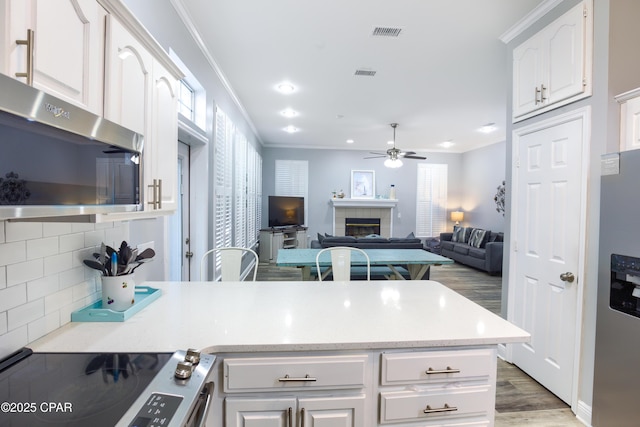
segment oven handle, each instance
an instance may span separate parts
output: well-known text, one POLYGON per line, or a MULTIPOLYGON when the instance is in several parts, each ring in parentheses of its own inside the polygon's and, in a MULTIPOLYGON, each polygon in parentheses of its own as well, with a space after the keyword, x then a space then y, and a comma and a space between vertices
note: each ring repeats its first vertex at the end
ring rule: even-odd
POLYGON ((214 382, 209 382, 204 385, 204 390, 206 394, 206 400, 204 408, 202 412, 202 417, 197 424, 196 427, 205 427, 205 423, 210 406, 214 390, 214 382))

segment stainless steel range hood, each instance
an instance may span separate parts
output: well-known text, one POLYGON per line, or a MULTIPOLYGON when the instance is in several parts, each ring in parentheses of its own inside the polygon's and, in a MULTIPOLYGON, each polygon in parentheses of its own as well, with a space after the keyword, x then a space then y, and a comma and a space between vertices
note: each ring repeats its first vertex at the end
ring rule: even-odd
POLYGON ((4 75, 0 74, 0 154, 0 220, 7 219, 27 220, 36 218, 48 221, 91 221, 91 215, 119 212, 130 212, 143 210, 142 190, 142 158, 143 136, 71 104, 4 75))

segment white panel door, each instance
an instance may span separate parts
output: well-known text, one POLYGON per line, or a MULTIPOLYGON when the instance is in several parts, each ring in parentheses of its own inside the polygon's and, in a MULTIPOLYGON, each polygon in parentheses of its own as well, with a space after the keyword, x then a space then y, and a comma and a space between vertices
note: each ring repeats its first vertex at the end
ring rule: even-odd
POLYGON ((571 403, 574 383, 573 379, 576 348, 577 318, 579 299, 578 272, 581 267, 581 232, 582 154, 585 138, 583 127, 584 117, 580 115, 568 119, 515 136, 517 166, 514 171, 514 196, 512 222, 514 233, 512 260, 513 274, 509 289, 510 297, 509 320, 530 333, 532 339, 529 343, 513 345, 512 356, 514 363, 566 402, 571 403), (565 273, 574 274, 573 282, 565 273))

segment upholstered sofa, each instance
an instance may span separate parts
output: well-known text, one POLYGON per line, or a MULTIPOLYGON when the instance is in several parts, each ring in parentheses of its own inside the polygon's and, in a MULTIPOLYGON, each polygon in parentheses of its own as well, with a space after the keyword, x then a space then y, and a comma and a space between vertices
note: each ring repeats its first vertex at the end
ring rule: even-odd
POLYGON ((503 248, 503 233, 496 233, 486 230, 470 227, 464 228, 460 227, 453 233, 449 232, 440 234, 440 243, 441 255, 466 265, 483 270, 493 275, 497 275, 502 273, 503 248), (474 229, 485 231, 482 238, 471 240, 472 235, 476 236, 483 233, 473 233, 474 229))
POLYGON ((386 238, 378 236, 357 237, 349 236, 334 236, 322 235, 318 232, 318 240, 311 241, 311 248, 325 248, 339 246, 343 246, 354 247, 362 249, 424 249, 423 243, 421 239, 414 237, 412 232, 409 236, 402 238, 398 237, 386 238))

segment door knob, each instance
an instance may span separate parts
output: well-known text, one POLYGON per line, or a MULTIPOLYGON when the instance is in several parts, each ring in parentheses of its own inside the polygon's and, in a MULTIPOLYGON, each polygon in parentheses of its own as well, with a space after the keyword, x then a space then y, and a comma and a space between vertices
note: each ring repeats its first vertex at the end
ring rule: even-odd
POLYGON ((574 274, 570 272, 568 272, 560 274, 560 279, 563 281, 571 283, 574 282, 575 278, 574 274))

